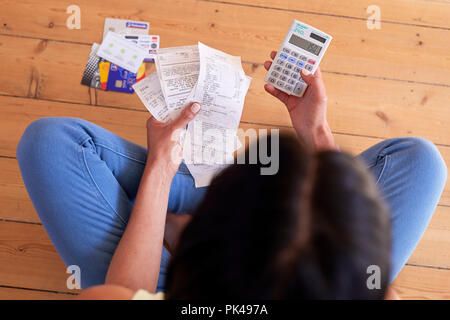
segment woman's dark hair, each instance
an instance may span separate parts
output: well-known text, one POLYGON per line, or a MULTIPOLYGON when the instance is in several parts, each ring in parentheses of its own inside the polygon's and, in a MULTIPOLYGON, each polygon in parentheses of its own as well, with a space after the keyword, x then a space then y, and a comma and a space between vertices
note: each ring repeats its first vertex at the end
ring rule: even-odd
POLYGON ((390 267, 390 219, 387 209, 378 192, 373 178, 360 162, 352 156, 342 152, 330 151, 311 153, 293 136, 279 136, 279 171, 274 175, 261 175, 262 163, 241 165, 237 164, 232 165, 219 174, 212 182, 203 201, 182 234, 170 264, 166 282, 168 299, 218 299, 222 298, 241 299, 383 299, 388 283, 390 267), (378 289, 367 285, 372 272, 368 272, 368 267, 374 265, 381 270, 378 289))

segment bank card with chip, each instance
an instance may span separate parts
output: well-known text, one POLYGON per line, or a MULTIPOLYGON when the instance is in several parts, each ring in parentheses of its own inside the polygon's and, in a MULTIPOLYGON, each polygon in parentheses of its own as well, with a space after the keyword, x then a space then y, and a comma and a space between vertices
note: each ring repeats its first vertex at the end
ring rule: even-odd
POLYGON ((145 64, 142 64, 139 69, 137 74, 131 72, 111 62, 109 66, 109 70, 107 73, 107 77, 106 90, 113 91, 128 93, 132 93, 135 91, 132 87, 134 84, 145 77, 145 64))

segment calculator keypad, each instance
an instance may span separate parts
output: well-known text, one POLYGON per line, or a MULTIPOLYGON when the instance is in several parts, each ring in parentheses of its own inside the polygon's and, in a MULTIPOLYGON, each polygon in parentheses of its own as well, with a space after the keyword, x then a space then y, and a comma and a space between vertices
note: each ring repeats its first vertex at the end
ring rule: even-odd
POLYGON ((273 69, 268 80, 270 83, 275 84, 280 88, 284 89, 288 92, 292 92, 292 94, 298 95, 303 92, 304 88, 306 87, 306 83, 302 79, 300 75, 301 70, 304 68, 309 71, 312 71, 316 61, 298 53, 287 48, 283 47, 278 59, 274 63, 273 69))

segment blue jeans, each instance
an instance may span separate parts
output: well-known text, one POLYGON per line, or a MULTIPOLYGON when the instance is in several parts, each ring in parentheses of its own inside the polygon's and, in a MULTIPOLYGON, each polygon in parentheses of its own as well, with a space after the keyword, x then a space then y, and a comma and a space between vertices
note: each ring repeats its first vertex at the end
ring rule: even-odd
MULTIPOLYGON (((78 265, 81 270, 81 286, 85 288, 104 283, 106 273, 113 254, 126 227, 146 160, 147 150, 143 147, 125 140, 98 126, 83 120, 72 118, 42 118, 29 125, 22 137, 17 149, 17 157, 26 188, 44 226, 57 251, 66 265, 78 265)), ((395 278, 412 253, 430 220, 443 190, 446 179, 446 166, 436 147, 429 141, 418 138, 397 138, 384 141, 363 152, 360 156, 373 174, 381 191, 392 211, 392 234, 393 238, 391 279, 395 278)), ((203 197, 207 188, 195 188, 193 178, 183 163, 172 182, 167 210, 176 213, 192 213, 203 197)), ((164 288, 166 269, 170 255, 165 248, 162 255, 158 291, 164 288)))

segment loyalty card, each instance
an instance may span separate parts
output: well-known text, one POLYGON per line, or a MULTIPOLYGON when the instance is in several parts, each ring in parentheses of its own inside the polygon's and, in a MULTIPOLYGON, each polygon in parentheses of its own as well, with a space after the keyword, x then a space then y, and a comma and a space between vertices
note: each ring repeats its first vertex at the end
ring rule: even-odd
POLYGON ((97 55, 133 73, 137 73, 138 70, 147 54, 145 50, 139 47, 135 44, 125 39, 120 35, 116 33, 112 32, 108 32, 99 49, 97 52, 97 55))
POLYGON ((123 35, 124 38, 134 43, 143 49, 147 52, 147 54, 144 60, 144 62, 154 62, 154 60, 156 56, 156 51, 159 47, 160 38, 159 35, 123 35))
POLYGON ((106 91, 107 90, 122 92, 128 93, 132 93, 135 91, 132 87, 135 83, 145 77, 145 64, 142 64, 138 71, 138 74, 132 73, 127 70, 122 68, 115 64, 111 63, 110 65, 106 87, 106 91))
POLYGON ((136 21, 110 18, 106 18, 105 21, 103 38, 105 38, 107 33, 110 31, 120 34, 124 34, 135 35, 139 34, 142 35, 147 35, 149 31, 150 23, 148 22, 136 21))

